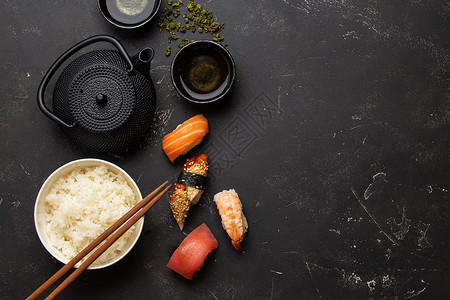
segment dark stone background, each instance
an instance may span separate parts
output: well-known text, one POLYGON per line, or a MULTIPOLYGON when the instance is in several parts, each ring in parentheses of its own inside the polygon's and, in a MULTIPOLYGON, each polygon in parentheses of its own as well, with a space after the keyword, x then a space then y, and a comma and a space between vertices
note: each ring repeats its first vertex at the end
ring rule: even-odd
MULTIPOLYGON (((211 171, 207 189, 199 205, 193 208, 184 230, 185 235, 205 221, 219 241, 219 248, 209 256, 204 268, 189 282, 165 267, 171 254, 184 237, 171 217, 167 196, 147 214, 143 233, 135 247, 122 261, 106 269, 85 272, 59 296, 63 299, 163 299, 450 299, 449 240, 450 111, 449 90, 449 25, 450 6, 448 1, 362 1, 348 0, 210 1, 200 2, 227 26, 221 31, 237 65, 237 79, 230 95, 219 105, 199 106, 184 102, 172 88, 169 69, 172 57, 166 57, 167 33, 160 33, 155 21, 135 31, 114 28, 103 19, 95 1, 39 1, 7 0, 0 3, 0 68, 1 72, 0 151, 0 299, 23 299, 62 266, 42 246, 35 231, 33 217, 34 202, 42 182, 58 167, 72 160, 89 157, 106 159, 125 169, 137 182, 145 195, 166 179, 175 180, 186 157, 171 164, 161 149, 162 137, 185 119, 202 112, 210 121, 210 132, 204 142, 189 153, 188 157, 203 151, 210 156, 211 171), (150 71, 157 90, 157 108, 152 128, 140 146, 125 153, 100 155, 85 152, 72 145, 57 126, 38 110, 35 93, 43 75, 61 53, 83 39, 101 32, 118 37, 131 55, 147 45, 157 50, 150 71), (234 187, 240 195, 249 223, 249 232, 243 243, 244 253, 236 253, 223 230, 212 198, 216 192, 234 187)), ((189 38, 201 39, 209 36, 196 34, 189 38)))

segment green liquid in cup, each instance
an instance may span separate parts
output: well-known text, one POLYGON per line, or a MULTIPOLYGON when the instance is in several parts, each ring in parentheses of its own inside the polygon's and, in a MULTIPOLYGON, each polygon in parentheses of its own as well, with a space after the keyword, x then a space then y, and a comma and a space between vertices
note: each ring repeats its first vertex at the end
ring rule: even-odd
POLYGON ((106 0, 106 6, 108 11, 112 18, 121 23, 129 25, 139 24, 141 22, 147 19, 152 13, 154 9, 156 0, 106 0))

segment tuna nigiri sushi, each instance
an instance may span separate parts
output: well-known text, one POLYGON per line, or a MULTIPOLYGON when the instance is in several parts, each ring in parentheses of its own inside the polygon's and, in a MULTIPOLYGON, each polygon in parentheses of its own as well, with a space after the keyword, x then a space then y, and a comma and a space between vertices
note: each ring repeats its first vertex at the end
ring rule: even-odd
POLYGON ((206 154, 200 154, 188 160, 183 167, 176 183, 172 194, 170 197, 170 206, 174 217, 180 229, 183 230, 184 224, 191 206, 195 205, 199 200, 206 186, 206 180, 208 167, 206 154))
POLYGON ((167 266, 187 279, 192 279, 193 275, 201 268, 208 254, 218 247, 218 242, 206 224, 204 223, 195 229, 188 235, 186 237, 172 255, 167 266))
POLYGON ((225 190, 219 193, 214 196, 214 201, 216 204, 220 214, 223 227, 231 239, 232 244, 237 251, 243 251, 240 245, 246 233, 248 228, 248 224, 245 216, 243 212, 243 208, 240 200, 237 193, 233 188, 229 190, 225 190))
POLYGON ((200 143, 205 135, 209 132, 209 127, 207 119, 201 114, 199 114, 182 123, 172 132, 164 136, 162 147, 164 151, 172 163, 178 156, 185 154, 200 143))

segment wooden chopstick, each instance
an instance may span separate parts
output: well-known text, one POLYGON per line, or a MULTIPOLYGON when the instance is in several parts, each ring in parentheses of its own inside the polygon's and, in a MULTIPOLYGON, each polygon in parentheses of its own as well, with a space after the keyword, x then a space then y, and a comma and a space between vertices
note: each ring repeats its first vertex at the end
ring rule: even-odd
POLYGON ((104 244, 97 249, 93 254, 89 256, 83 264, 82 264, 57 287, 46 299, 53 299, 82 273, 86 269, 107 249, 149 210, 151 209, 156 202, 160 200, 165 193, 170 189, 171 185, 170 183, 166 188, 163 187, 169 182, 166 181, 137 204, 92 242, 70 261, 51 277, 26 299, 35 299, 72 268, 77 263, 94 249, 108 237, 109 237, 104 244), (153 197, 164 188, 164 190, 154 198, 153 197), (110 234, 117 230, 113 235, 110 234))

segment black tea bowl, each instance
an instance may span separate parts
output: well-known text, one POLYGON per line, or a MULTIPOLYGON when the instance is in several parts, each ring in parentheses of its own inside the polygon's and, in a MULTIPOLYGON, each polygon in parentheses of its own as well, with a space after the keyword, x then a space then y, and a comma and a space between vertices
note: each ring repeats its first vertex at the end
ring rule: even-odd
POLYGON ((120 28, 131 29, 140 27, 146 24, 151 20, 152 20, 157 13, 161 4, 161 0, 98 0, 98 5, 102 14, 107 21, 120 28))
POLYGON ((174 86, 180 96, 185 99, 191 102, 201 104, 211 103, 222 99, 229 91, 235 79, 236 73, 235 63, 229 51, 221 45, 212 41, 203 40, 192 42, 182 48, 174 57, 171 66, 171 78, 174 86))

